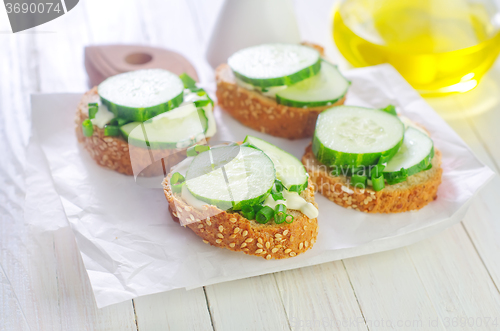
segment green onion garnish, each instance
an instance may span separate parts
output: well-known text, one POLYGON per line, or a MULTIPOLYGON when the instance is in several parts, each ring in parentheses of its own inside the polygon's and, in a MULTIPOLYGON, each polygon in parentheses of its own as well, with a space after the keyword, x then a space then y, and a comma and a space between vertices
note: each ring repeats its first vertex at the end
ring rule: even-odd
POLYGON ((383 175, 383 171, 385 167, 386 166, 382 164, 379 164, 375 165, 369 166, 369 177, 374 177, 372 176, 378 177, 381 175, 383 175))
POLYGON ((119 118, 117 118, 117 124, 118 126, 122 126, 130 122, 130 121, 125 119, 119 118))
POLYGON ((397 114, 396 109, 394 105, 388 105, 387 107, 380 109, 390 114, 397 116, 397 114))
POLYGON ((209 99, 205 100, 200 100, 194 101, 194 103, 195 107, 200 108, 205 106, 211 103, 211 100, 207 100, 209 99))
POLYGON ((206 145, 195 145, 194 148, 196 152, 200 153, 205 151, 210 150, 210 146, 206 145))
POLYGON ((359 175, 353 174, 351 178, 352 186, 362 188, 360 189, 364 189, 366 186, 367 177, 363 175, 359 175))
POLYGON ((85 137, 89 137, 93 135, 94 129, 93 130, 93 125, 90 119, 87 119, 82 122, 82 127, 83 133, 85 137))
POLYGON ((286 217, 286 213, 287 209, 285 205, 283 204, 278 204, 275 206, 274 215, 274 220, 276 224, 280 224, 284 222, 286 217))
POLYGON ((290 214, 286 214, 285 221, 287 224, 291 224, 294 220, 294 217, 290 214))
POLYGON ((89 103, 88 106, 88 113, 89 119, 94 119, 96 114, 97 113, 99 108, 97 103, 89 103))
POLYGON ((184 85, 184 88, 189 89, 196 88, 196 81, 186 73, 182 73, 179 77, 182 81, 184 85))
POLYGON ((283 196, 283 193, 281 192, 277 192, 279 193, 271 193, 272 197, 275 201, 281 200, 285 200, 283 196))
POLYGON ((284 187, 281 181, 279 180, 275 180, 275 186, 274 184, 273 190, 275 190, 275 192, 282 192, 284 188, 284 187))
POLYGON ((181 193, 182 189, 182 187, 185 183, 185 177, 181 174, 178 172, 173 173, 170 180, 171 187, 173 192, 177 193, 181 193))
POLYGON ((104 130, 104 135, 107 136, 118 136, 120 135, 120 131, 118 126, 110 125, 105 125, 104 130))
POLYGON ((383 189, 385 186, 384 178, 383 174, 379 174, 381 175, 377 177, 376 178, 375 173, 373 173, 371 178, 372 184, 372 186, 375 191, 379 191, 383 189))
POLYGON ((256 221, 259 223, 264 224, 268 222, 274 215, 274 211, 271 207, 267 206, 263 206, 256 215, 256 221))
POLYGON ((246 219, 250 220, 254 219, 255 215, 255 213, 254 209, 250 206, 246 206, 242 208, 241 213, 246 219))
POLYGON ((195 149, 196 146, 193 146, 189 147, 186 151, 186 155, 189 157, 196 156, 198 154, 195 149))

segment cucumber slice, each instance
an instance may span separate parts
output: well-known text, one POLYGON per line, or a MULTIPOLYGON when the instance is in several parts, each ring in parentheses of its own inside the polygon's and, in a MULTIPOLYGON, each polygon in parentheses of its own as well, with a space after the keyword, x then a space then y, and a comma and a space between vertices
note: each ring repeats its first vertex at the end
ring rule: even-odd
POLYGON ((276 99, 277 103, 287 106, 296 107, 318 107, 333 104, 345 96, 350 83, 347 79, 342 76, 337 67, 323 60, 319 74, 301 81, 282 90, 276 93, 276 99))
POLYGON ((363 166, 386 162, 397 153, 404 139, 404 125, 398 118, 382 110, 349 106, 337 106, 322 112, 318 117, 312 147, 313 153, 319 161, 328 166, 363 166))
POLYGON ((409 127, 405 132, 404 141, 398 152, 387 164, 383 171, 384 178, 386 179, 389 184, 393 184, 404 181, 410 176, 422 171, 432 168, 432 159, 434 155, 433 141, 425 134, 415 128, 409 127))
POLYGON ((228 63, 237 78, 245 82, 260 87, 266 87, 288 85, 294 84, 317 74, 321 67, 321 61, 319 52, 310 47, 293 44, 265 44, 243 49, 235 53, 228 59, 228 63))
POLYGON ((98 93, 100 96, 103 104, 107 106, 112 113, 117 117, 132 121, 142 122, 176 107, 182 103, 184 87, 182 80, 176 75, 168 71, 160 69, 147 69, 128 72, 110 77, 101 83, 98 87, 98 93))
POLYGON ((276 146, 254 136, 247 136, 244 141, 244 143, 248 143, 266 153, 273 162, 276 172, 276 176, 289 191, 294 191, 300 193, 308 186, 308 175, 303 164, 294 156, 276 146))
POLYGON ((208 126, 208 120, 204 110, 201 108, 197 108, 192 104, 187 104, 157 116, 137 125, 137 121, 121 126, 121 130, 128 139, 128 143, 137 146, 144 146, 144 143, 152 149, 166 149, 185 148, 203 139, 208 126))
POLYGON ((131 131, 136 127, 142 123, 140 122, 131 122, 124 125, 120 126, 120 130, 122 134, 125 138, 127 141, 131 131))
POLYGON ((225 210, 229 209, 240 210, 245 206, 250 206, 263 202, 270 193, 276 179, 274 167, 270 158, 262 151, 254 148, 243 146, 226 146, 222 147, 216 147, 201 153, 194 158, 189 167, 186 174, 186 185, 191 194, 197 198, 225 210))

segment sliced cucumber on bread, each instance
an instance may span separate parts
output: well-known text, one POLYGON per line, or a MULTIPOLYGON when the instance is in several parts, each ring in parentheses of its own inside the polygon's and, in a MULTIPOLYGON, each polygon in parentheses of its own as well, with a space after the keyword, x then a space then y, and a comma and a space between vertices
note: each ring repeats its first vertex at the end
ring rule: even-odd
POLYGON ((319 72, 321 67, 321 60, 319 52, 310 47, 294 44, 265 44, 243 49, 235 53, 228 59, 228 63, 237 78, 245 82, 258 87, 269 87, 276 86, 291 85, 313 76, 319 72))
POLYGON ((261 150, 267 154, 273 162, 276 172, 276 176, 289 191, 294 191, 300 194, 308 186, 308 175, 303 165, 296 157, 274 145, 254 136, 247 136, 243 143, 247 143, 261 150))
POLYGON ((148 146, 153 149, 167 149, 184 148, 202 140, 209 126, 208 118, 203 108, 197 108, 193 103, 182 106, 156 116, 143 122, 134 122, 123 125, 120 129, 125 138, 128 139, 128 143, 134 145, 141 147, 148 146))
POLYGON ((98 87, 98 92, 103 104, 107 106, 110 111, 114 113, 116 117, 131 121, 142 122, 176 107, 182 103, 183 99, 184 85, 181 79, 176 75, 168 71, 160 69, 148 69, 129 72, 110 77, 101 83, 98 87))
POLYGON ((389 184, 395 184, 406 180, 408 177, 425 170, 429 170, 432 166, 432 160, 434 153, 433 141, 424 133, 412 127, 408 127, 405 132, 404 141, 398 152, 388 162, 383 171, 384 177, 389 184))
POLYGON ((318 117, 312 145, 313 153, 319 161, 328 166, 365 166, 388 162, 398 151, 403 142, 405 129, 403 124, 397 117, 382 110, 350 106, 337 106, 329 109, 321 113, 318 117))
POLYGON ((325 61, 322 61, 321 68, 318 74, 287 87, 281 90, 276 93, 276 100, 278 104, 294 107, 317 107, 331 105, 344 97, 350 84, 348 80, 342 76, 337 67, 325 61))
POLYGON ((263 151, 254 148, 243 146, 224 146, 213 148, 197 155, 190 164, 186 174, 186 184, 189 191, 196 198, 218 207, 223 210, 240 210, 246 206, 251 206, 263 202, 270 193, 276 178, 273 162, 263 151))

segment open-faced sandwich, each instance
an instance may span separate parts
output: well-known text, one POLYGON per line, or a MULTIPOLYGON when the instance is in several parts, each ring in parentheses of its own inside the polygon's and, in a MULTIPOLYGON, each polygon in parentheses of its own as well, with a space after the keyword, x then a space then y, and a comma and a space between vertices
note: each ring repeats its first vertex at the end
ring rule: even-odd
POLYGON ((373 109, 349 106, 338 106, 325 111, 319 115, 312 143, 306 150, 302 161, 316 186, 319 192, 338 205, 369 213, 393 213, 418 210, 437 198, 437 191, 441 181, 441 153, 434 148, 433 142, 426 130, 406 118, 397 115, 394 106, 389 106, 384 109, 373 109))
POLYGON ((195 81, 185 74, 178 76, 168 71, 160 69, 149 69, 129 72, 110 77, 86 93, 79 104, 76 116, 76 133, 79 140, 98 164, 126 175, 149 175, 147 169, 150 164, 162 161, 160 165, 167 173, 170 166, 176 164, 185 157, 185 149, 193 144, 202 143, 217 132, 213 112, 213 102, 204 90, 197 87, 195 81))
POLYGON ((314 191, 304 167, 297 158, 264 140, 248 135, 242 144, 233 144, 210 147, 206 145, 198 145, 188 149, 188 155, 192 155, 175 166, 163 181, 164 192, 169 204, 169 209, 174 219, 191 229, 207 244, 269 259, 279 259, 293 257, 306 251, 314 245, 317 235, 317 206, 314 199, 314 191))
POLYGON ((343 104, 350 82, 345 79, 334 65, 321 58, 321 53, 316 48, 303 45, 291 44, 263 44, 238 51, 229 58, 227 64, 220 65, 216 71, 218 105, 243 124, 256 130, 275 136, 293 139, 308 137, 312 136, 317 117, 322 111, 334 105, 343 104))

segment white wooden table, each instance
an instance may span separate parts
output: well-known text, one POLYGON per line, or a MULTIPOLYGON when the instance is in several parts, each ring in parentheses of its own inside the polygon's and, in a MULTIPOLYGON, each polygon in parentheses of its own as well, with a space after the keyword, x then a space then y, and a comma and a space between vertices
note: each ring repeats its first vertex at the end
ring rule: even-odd
MULTIPOLYGON (((30 109, 29 94, 37 92, 84 92, 87 83, 83 63, 83 45, 102 43, 138 43, 171 48, 184 54, 194 61, 200 61, 221 0, 81 0, 77 7, 63 17, 24 33, 10 34, 5 11, 0 8, 0 330, 285 330, 294 329, 373 330, 385 329, 406 330, 500 330, 500 180, 498 176, 478 196, 462 222, 427 240, 396 250, 211 286, 190 291, 180 290, 143 297, 101 309, 96 308, 91 288, 75 243, 67 228, 47 234, 25 225, 23 219, 24 180, 22 175, 25 155, 22 147, 27 141, 27 124, 30 109), (20 148, 5 148, 7 139, 20 148)), ((498 173, 500 169, 500 77, 500 66, 497 66, 477 89, 465 95, 428 100, 468 144, 478 157, 498 173)), ((296 0, 303 40, 321 43, 330 38, 329 14, 333 3, 327 0, 296 0)))

